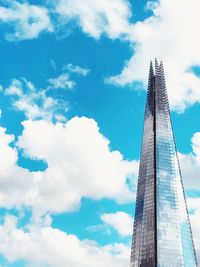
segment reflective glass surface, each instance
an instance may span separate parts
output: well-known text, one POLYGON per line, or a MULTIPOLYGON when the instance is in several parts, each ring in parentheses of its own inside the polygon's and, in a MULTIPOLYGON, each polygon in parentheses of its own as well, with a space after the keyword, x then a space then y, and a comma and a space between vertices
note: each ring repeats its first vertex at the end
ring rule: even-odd
POLYGON ((154 180, 155 175, 154 168, 154 139, 153 116, 153 103, 152 101, 154 92, 153 91, 154 78, 152 66, 151 67, 149 77, 149 84, 146 107, 145 112, 145 116, 143 138, 139 174, 136 205, 134 227, 133 239, 131 255, 131 267, 144 266, 153 267, 155 261, 154 257, 155 245, 155 215, 154 211, 155 207, 154 180))
POLYGON ((157 222, 157 249, 158 267, 195 267, 196 263, 191 231, 187 210, 179 165, 173 134, 170 115, 165 83, 162 65, 156 68, 155 90, 156 90, 156 136, 156 176, 157 222))
POLYGON ((137 193, 135 216, 132 245, 131 254, 131 267, 195 267, 197 266, 189 219, 177 154, 173 134, 169 108, 162 63, 158 66, 156 61, 155 75, 151 64, 150 69, 149 80, 145 113, 143 137, 140 164, 137 193))

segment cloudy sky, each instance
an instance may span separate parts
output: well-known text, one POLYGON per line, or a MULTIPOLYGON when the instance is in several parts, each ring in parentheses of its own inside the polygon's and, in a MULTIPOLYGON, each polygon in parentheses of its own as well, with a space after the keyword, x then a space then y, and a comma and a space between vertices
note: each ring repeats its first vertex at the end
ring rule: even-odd
POLYGON ((131 0, 0 0, 0 180, 0 266, 25 267, 127 267, 129 263, 130 247, 141 140, 149 63, 150 59, 157 58, 164 61, 165 72, 174 128, 195 241, 198 257, 200 253, 198 241, 200 237, 199 219, 200 215, 200 41, 199 33, 200 17, 200 0, 163 0, 157 1, 131 0))

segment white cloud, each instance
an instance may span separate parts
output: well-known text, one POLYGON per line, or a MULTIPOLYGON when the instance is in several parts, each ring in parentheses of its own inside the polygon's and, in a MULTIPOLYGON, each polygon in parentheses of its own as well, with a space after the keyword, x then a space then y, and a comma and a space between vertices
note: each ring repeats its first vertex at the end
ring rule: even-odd
POLYGON ((5 94, 8 95, 12 95, 17 96, 19 97, 23 95, 23 92, 21 86, 22 88, 22 82, 16 79, 13 79, 10 86, 7 89, 6 87, 5 94))
POLYGON ((6 257, 11 263, 22 259, 26 261, 28 266, 38 267, 42 266, 57 267, 70 266, 79 267, 122 266, 126 267, 129 261, 130 248, 123 244, 112 244, 101 247, 93 240, 79 240, 75 235, 71 235, 51 227, 51 216, 40 216, 49 212, 58 212, 71 211, 78 207, 81 197, 89 197, 93 199, 110 198, 120 202, 133 200, 133 196, 126 184, 126 177, 135 167, 136 163, 123 160, 122 155, 117 151, 110 152, 109 141, 101 134, 95 121, 91 119, 76 117, 64 124, 59 123, 55 124, 47 121, 24 121, 24 130, 18 142, 19 147, 23 148, 26 154, 34 159, 44 159, 49 166, 44 172, 31 172, 17 165, 18 157, 17 150, 9 145, 14 143, 14 136, 7 134, 5 128, 0 128, 0 207, 10 208, 30 207, 33 213, 32 224, 17 228, 18 220, 13 216, 7 216, 4 222, 0 227, 0 237, 2 241, 0 245, 0 253, 6 257))
POLYGON ((59 15, 62 22, 61 24, 66 23, 72 21, 76 22, 81 29, 87 34, 93 37, 98 39, 102 34, 106 34, 110 38, 116 38, 123 37, 129 33, 126 32, 130 29, 128 20, 131 16, 131 10, 130 3, 126 0, 92 0, 72 0, 74 1, 66 0, 56 0, 55 10, 59 15))
POLYGON ((10 41, 16 40, 20 40, 37 38, 41 32, 53 32, 56 27, 59 33, 59 27, 65 27, 66 36, 68 36, 71 29, 67 25, 74 21, 85 33, 97 39, 102 35, 105 34, 110 38, 128 38, 130 26, 129 21, 132 14, 129 0, 92 0, 94 1, 86 0, 73 0, 75 1, 66 0, 46 1, 49 11, 46 6, 36 5, 32 5, 26 2, 21 3, 15 0, 5 0, 0 9, 0 22, 6 24, 6 31, 11 28, 11 33, 5 33, 5 38, 10 41), (58 16, 58 20, 54 19, 58 16))
POLYGON ((44 121, 26 121, 23 123, 24 129, 23 133, 18 142, 19 147, 23 149, 25 154, 32 158, 42 159, 46 161, 48 165, 48 169, 43 174, 38 188, 40 197, 37 201, 39 206, 43 206, 48 210, 61 211, 73 209, 78 206, 82 196, 88 197, 93 199, 110 198, 120 202, 130 201, 133 197, 126 182, 127 176, 133 172, 134 166, 134 162, 128 162, 124 160, 121 154, 117 151, 110 151, 109 146, 109 141, 101 134, 95 121, 91 119, 75 117, 65 124, 58 123, 54 124, 44 121))
POLYGON ((124 267, 128 265, 129 259, 129 247, 123 244, 118 244, 118 243, 101 247, 94 241, 90 240, 79 240, 77 236, 65 233, 57 229, 47 226, 38 227, 34 225, 30 225, 25 228, 17 228, 17 218, 13 216, 8 216, 4 219, 4 223, 0 227, 0 239, 1 237, 0 252, 11 262, 22 259, 27 262, 28 266, 37 267, 41 266, 52 267, 61 267, 65 266, 76 267, 100 267, 104 266, 117 267, 124 267))
POLYGON ((50 78, 48 81, 50 85, 49 88, 56 89, 73 89, 76 85, 76 83, 70 79, 69 74, 65 72, 66 73, 63 73, 56 78, 50 78))
POLYGON ((112 199, 121 203, 132 201, 135 199, 126 182, 130 175, 134 173, 137 163, 125 161, 119 151, 110 151, 109 142, 99 131, 99 129, 95 121, 91 119, 76 117, 64 124, 60 123, 54 124, 50 122, 42 120, 38 121, 27 121, 23 122, 24 130, 18 141, 18 147, 24 150, 24 153, 33 159, 43 159, 47 164, 47 169, 43 171, 31 172, 17 165, 18 158, 18 154, 16 149, 9 145, 14 142, 14 136, 5 133, 5 129, 0 128, 0 206, 5 208, 20 207, 24 206, 32 208, 35 213, 58 212, 71 211, 78 208, 82 197, 84 197, 98 200, 104 198, 112 199))
POLYGON ((192 72, 191 67, 194 65, 200 65, 200 38, 198 34, 198 26, 200 23, 199 8, 200 10, 200 2, 197 0, 186 1, 188 0, 177 0, 171 1, 165 0, 161 0, 157 2, 149 2, 149 6, 153 10, 153 15, 141 22, 137 22, 131 27, 132 35, 130 40, 134 45, 134 52, 132 58, 127 62, 126 62, 121 74, 110 78, 108 81, 120 85, 125 85, 137 81, 143 81, 146 86, 148 74, 147 75, 149 60, 156 56, 160 59, 163 59, 165 67, 167 84, 171 106, 175 110, 181 112, 187 107, 195 103, 200 102, 200 79, 192 72))
POLYGON ((58 76, 59 77, 54 78, 50 78, 48 81, 50 85, 49 84, 48 89, 74 89, 75 85, 76 87, 76 82, 71 79, 70 77, 70 73, 73 73, 78 74, 84 76, 88 75, 90 71, 89 69, 81 67, 77 65, 74 65, 69 63, 63 67, 63 73, 58 76))
POLYGON ((68 70, 70 72, 79 74, 83 76, 85 76, 89 74, 90 70, 87 68, 85 68, 75 65, 68 63, 70 64, 67 64, 64 68, 64 70, 68 70))
POLYGON ((188 154, 183 154, 179 153, 179 154, 181 169, 183 175, 184 185, 185 185, 187 189, 193 189, 200 190, 200 175, 199 177, 200 171, 200 133, 195 133, 191 141, 192 141, 192 149, 193 149, 192 153, 188 154))
POLYGON ((128 214, 129 213, 121 212, 118 212, 114 213, 106 213, 101 216, 101 220, 107 225, 113 228, 122 236, 130 236, 132 235, 133 225, 133 217, 128 214))
POLYGON ((27 118, 34 119, 42 118, 48 120, 54 119, 63 121, 64 118, 66 120, 60 112, 66 112, 68 109, 68 104, 66 103, 65 105, 57 100, 49 96, 47 96, 45 90, 36 90, 35 86, 30 82, 24 79, 19 80, 13 79, 9 87, 5 89, 5 94, 12 97, 12 103, 15 108, 20 111, 24 112, 27 118))
POLYGON ((23 3, 13 0, 11 1, 9 0, 4 2, 4 6, 0 6, 0 23, 3 23, 9 26, 13 30, 9 33, 5 33, 5 38, 10 41, 15 40, 20 40, 37 38, 40 33, 44 31, 51 32, 53 31, 53 27, 51 23, 50 19, 48 15, 48 11, 45 7, 33 5, 31 5, 25 2, 23 3))
MULTIPOLYGON (((143 21, 139 21, 131 24, 130 19, 132 15, 130 2, 127 0, 72 0, 56 0, 53 4, 48 1, 55 28, 64 27, 68 32, 73 22, 81 28, 83 32, 97 39, 104 35, 112 39, 120 38, 122 40, 126 40, 130 43, 134 50, 132 58, 128 61, 126 61, 121 74, 108 78, 107 82, 123 86, 131 83, 135 81, 142 81, 146 85, 149 60, 156 56, 164 61, 166 72, 167 85, 169 93, 170 102, 172 109, 180 112, 184 111, 187 107, 200 102, 200 78, 190 68, 195 65, 200 66, 200 54, 199 50, 200 42, 200 37, 197 33, 200 20, 198 12, 200 8, 200 4, 198 0, 177 0, 173 1, 161 0, 157 2, 148 2, 148 6, 152 11, 153 15, 143 21), (179 10, 178 16, 176 10, 179 10), (54 19, 58 16, 58 20, 54 19)), ((8 8, 0 7, 0 19, 4 22, 12 23, 14 29, 14 33, 10 35, 6 35, 8 39, 24 39, 37 37, 42 30, 52 31, 52 27, 48 13, 45 7, 29 5, 26 3, 13 2, 9 1, 8 8)), ((52 83, 59 87, 73 88, 75 84, 69 78, 66 73, 58 77, 58 80, 52 78, 52 83)), ((141 86, 143 90, 145 86, 141 86)))
POLYGON ((8 208, 15 207, 22 205, 30 200, 35 189, 33 173, 30 172, 17 166, 18 155, 16 149, 11 147, 10 144, 14 142, 14 136, 12 135, 6 134, 6 129, 0 127, 0 187, 1 185, 0 194, 0 206, 8 208))

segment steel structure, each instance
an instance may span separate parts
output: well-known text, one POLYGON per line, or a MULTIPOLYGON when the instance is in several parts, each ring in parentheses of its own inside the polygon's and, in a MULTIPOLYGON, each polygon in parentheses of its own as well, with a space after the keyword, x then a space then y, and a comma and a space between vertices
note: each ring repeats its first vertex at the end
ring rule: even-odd
POLYGON ((144 128, 138 182, 133 235, 131 254, 131 267, 197 267, 197 263, 190 224, 182 180, 175 142, 172 127, 164 74, 162 61, 159 65, 156 59, 155 66, 155 72, 151 61, 150 65, 149 78, 144 123, 144 128))

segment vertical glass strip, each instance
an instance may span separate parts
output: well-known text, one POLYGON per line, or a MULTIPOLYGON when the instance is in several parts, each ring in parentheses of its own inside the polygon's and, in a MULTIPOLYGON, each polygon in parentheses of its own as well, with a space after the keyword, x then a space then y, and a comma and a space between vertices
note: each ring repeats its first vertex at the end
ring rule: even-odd
POLYGON ((154 258, 155 250, 154 237, 155 233, 154 231, 155 227, 154 200, 154 178, 155 174, 154 165, 154 131, 153 127, 154 119, 154 109, 153 105, 154 89, 154 76, 152 64, 151 64, 150 68, 148 89, 146 106, 145 113, 144 126, 142 147, 140 165, 138 183, 136 204, 135 213, 134 229, 133 236, 131 256, 131 267, 137 267, 139 266, 144 267, 148 266, 153 267, 155 266, 155 262, 154 258))
POLYGON ((195 256, 190 228, 189 219, 187 215, 187 206, 184 198, 184 194, 176 150, 171 123, 171 121, 167 95, 162 64, 156 68, 156 82, 155 86, 156 92, 156 161, 157 170, 156 168, 157 184, 157 216, 158 262, 158 267, 196 267, 195 256))

